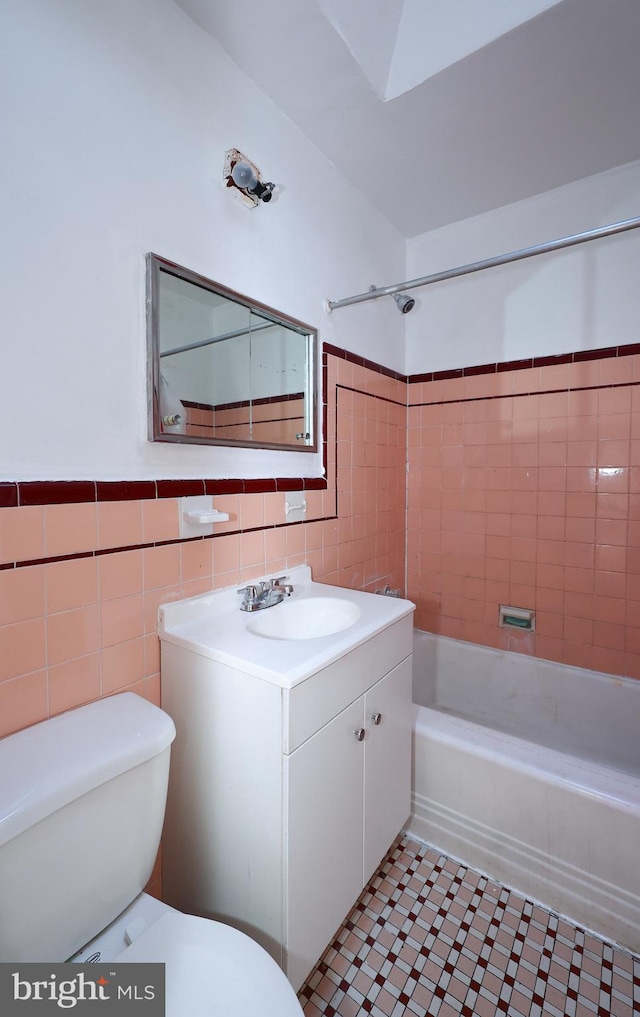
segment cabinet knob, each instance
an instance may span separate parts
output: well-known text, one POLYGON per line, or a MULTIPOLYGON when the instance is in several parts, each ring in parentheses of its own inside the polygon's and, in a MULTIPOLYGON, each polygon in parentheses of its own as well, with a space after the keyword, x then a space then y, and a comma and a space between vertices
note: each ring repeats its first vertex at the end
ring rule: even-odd
POLYGON ((382 714, 378 712, 372 715, 372 719, 373 723, 377 726, 381 724, 382 718, 382 714))
POLYGON ((362 742, 365 738, 366 732, 364 728, 359 728, 354 730, 354 734, 357 741, 362 742))

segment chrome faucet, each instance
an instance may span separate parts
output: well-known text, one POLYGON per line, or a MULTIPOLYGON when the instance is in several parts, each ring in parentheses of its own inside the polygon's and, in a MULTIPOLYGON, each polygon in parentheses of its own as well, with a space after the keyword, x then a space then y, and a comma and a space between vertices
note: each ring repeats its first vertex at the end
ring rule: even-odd
POLYGON ((262 581, 257 584, 252 584, 238 590, 238 594, 243 594, 244 598, 240 606, 241 610, 251 612, 268 608, 280 603, 284 598, 290 596, 293 591, 293 585, 285 583, 286 575, 277 578, 273 578, 266 582, 262 581))

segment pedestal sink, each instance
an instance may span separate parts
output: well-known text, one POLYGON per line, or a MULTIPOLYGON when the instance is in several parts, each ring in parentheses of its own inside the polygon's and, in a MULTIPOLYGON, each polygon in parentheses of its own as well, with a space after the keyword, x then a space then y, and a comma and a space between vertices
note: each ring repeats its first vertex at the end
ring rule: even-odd
POLYGON ((280 605, 260 611, 247 626, 247 631, 260 637, 282 640, 307 640, 335 634, 349 628, 357 622, 363 613, 360 607, 347 599, 323 597, 309 597, 302 600, 283 601, 280 605))

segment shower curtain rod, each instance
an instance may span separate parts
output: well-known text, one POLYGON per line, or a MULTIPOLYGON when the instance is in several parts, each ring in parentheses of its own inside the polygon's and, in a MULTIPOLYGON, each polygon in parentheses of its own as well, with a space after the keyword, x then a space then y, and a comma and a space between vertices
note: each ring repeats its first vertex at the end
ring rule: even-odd
POLYGON ((433 274, 385 287, 373 287, 367 292, 335 301, 324 301, 327 314, 337 308, 374 299, 410 289, 427 285, 550 252, 619 233, 640 227, 640 216, 592 230, 512 252, 499 256, 475 262, 433 274))
POLYGON ((268 322, 263 324, 252 326, 238 330, 232 331, 210 338, 160 352, 161 358, 204 347, 233 338, 249 335, 259 331, 277 326, 278 322, 268 322))

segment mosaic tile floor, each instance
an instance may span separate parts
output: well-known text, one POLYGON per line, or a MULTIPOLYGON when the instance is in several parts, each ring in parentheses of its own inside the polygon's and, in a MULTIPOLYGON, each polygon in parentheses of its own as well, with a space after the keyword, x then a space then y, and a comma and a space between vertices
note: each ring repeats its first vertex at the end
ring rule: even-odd
POLYGON ((484 876, 415 841, 403 838, 394 846, 298 995, 306 1017, 426 1017, 542 1017, 629 1017, 640 1012, 640 961, 484 876))

